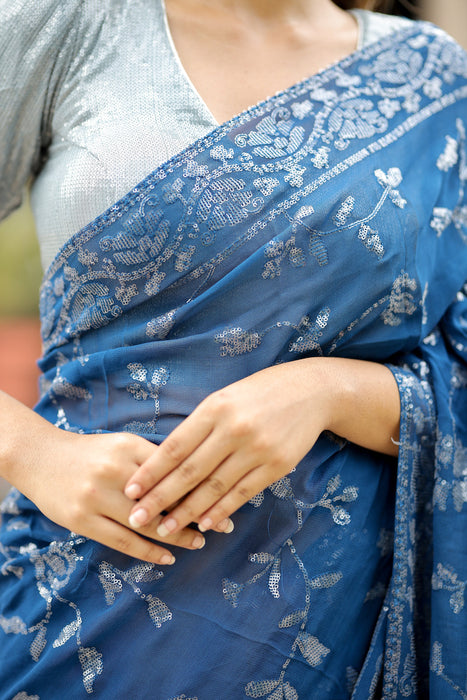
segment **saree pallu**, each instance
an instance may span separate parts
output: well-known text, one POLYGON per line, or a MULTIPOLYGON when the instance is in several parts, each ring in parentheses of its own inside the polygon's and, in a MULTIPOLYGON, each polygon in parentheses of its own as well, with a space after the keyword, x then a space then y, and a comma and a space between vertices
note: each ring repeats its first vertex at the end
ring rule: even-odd
POLYGON ((211 392, 269 366, 315 355, 357 358, 388 364, 399 384, 402 410, 399 461, 374 453, 325 432, 298 466, 234 513, 235 532, 228 536, 209 532, 202 552, 176 551, 176 565, 165 568, 132 559, 54 525, 16 490, 4 502, 0 554, 0 698, 100 698, 326 700, 385 698, 467 698, 467 626, 464 596, 467 578, 467 301, 462 289, 467 277, 466 127, 467 119, 467 58, 460 48, 432 25, 415 24, 240 114, 153 172, 141 184, 69 241, 48 270, 42 287, 41 308, 44 347, 42 395, 36 411, 60 428, 77 432, 132 431, 158 444, 211 392))

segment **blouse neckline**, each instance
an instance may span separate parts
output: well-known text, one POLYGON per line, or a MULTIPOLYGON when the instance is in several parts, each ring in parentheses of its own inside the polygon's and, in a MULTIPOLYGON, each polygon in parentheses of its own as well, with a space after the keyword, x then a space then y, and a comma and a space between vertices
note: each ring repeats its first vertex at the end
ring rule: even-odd
MULTIPOLYGON (((162 13, 163 35, 174 70, 178 82, 184 87, 184 92, 188 88, 191 98, 192 106, 203 120, 211 124, 214 128, 222 125, 215 117, 205 101, 195 86, 184 66, 175 44, 168 19, 165 0, 160 0, 162 13)), ((355 19, 357 26, 357 40, 356 47, 345 56, 312 74, 304 76, 288 87, 300 84, 309 78, 322 73, 331 67, 347 59, 366 45, 368 37, 368 24, 365 15, 369 13, 363 10, 354 9, 348 11, 355 19)), ((234 115, 224 123, 250 110, 254 105, 246 107, 238 113, 234 115)), ((257 102, 259 103, 269 101, 274 95, 269 95, 257 102)), ((285 92, 283 88, 277 91, 275 95, 285 92)))

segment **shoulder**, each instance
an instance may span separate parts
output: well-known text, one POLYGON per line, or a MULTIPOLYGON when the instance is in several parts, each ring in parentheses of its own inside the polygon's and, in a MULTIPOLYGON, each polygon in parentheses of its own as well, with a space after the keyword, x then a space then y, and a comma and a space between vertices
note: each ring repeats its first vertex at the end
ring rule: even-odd
MULTIPOLYGON (((90 27, 101 24, 109 14, 127 4, 121 0, 57 0, 0 0, 0 37, 20 38, 26 41, 33 37, 37 42, 51 44, 65 35, 71 30, 78 32, 81 26, 90 27)), ((28 43, 28 49, 32 47, 28 43)))
POLYGON ((364 46, 379 41, 388 35, 410 27, 412 23, 408 19, 392 15, 388 15, 361 9, 355 9, 350 11, 357 20, 360 30, 360 46, 364 46))
POLYGON ((441 47, 443 45, 459 54, 465 54, 465 50, 460 47, 452 37, 439 27, 430 22, 421 20, 413 20, 403 17, 359 9, 351 10, 359 23, 362 37, 360 42, 362 46, 371 44, 382 40, 389 35, 399 35, 402 41, 405 35, 409 43, 415 47, 432 42, 441 47))

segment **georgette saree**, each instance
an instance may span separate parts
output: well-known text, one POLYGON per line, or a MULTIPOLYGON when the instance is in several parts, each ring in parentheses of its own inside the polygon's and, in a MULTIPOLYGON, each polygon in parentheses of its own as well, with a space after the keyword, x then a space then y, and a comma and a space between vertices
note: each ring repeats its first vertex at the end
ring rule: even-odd
POLYGON ((131 431, 158 443, 211 392, 263 368, 308 356, 341 356, 387 363, 400 387, 402 413, 399 461, 324 434, 293 472, 260 493, 234 515, 235 531, 229 537, 209 532, 202 552, 177 551, 176 565, 166 569, 130 558, 54 525, 16 490, 4 502, 0 548, 0 697, 4 700, 98 698, 326 700, 385 698, 467 698, 467 624, 465 602, 467 579, 467 303, 463 286, 467 278, 467 58, 458 46, 432 25, 415 23, 237 116, 163 165, 66 244, 45 275, 40 299, 44 345, 42 395, 35 410, 60 428, 78 432, 131 431))

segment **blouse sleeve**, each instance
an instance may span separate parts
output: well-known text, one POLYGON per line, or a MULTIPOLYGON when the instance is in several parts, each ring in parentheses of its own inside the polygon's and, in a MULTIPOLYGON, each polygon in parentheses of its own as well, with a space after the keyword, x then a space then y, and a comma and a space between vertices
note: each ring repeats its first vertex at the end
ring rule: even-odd
POLYGON ((39 171, 51 139, 51 120, 58 92, 65 79, 72 60, 78 34, 80 1, 74 0, 0 0, 0 218, 4 218, 21 203, 24 188, 29 178, 39 171))

